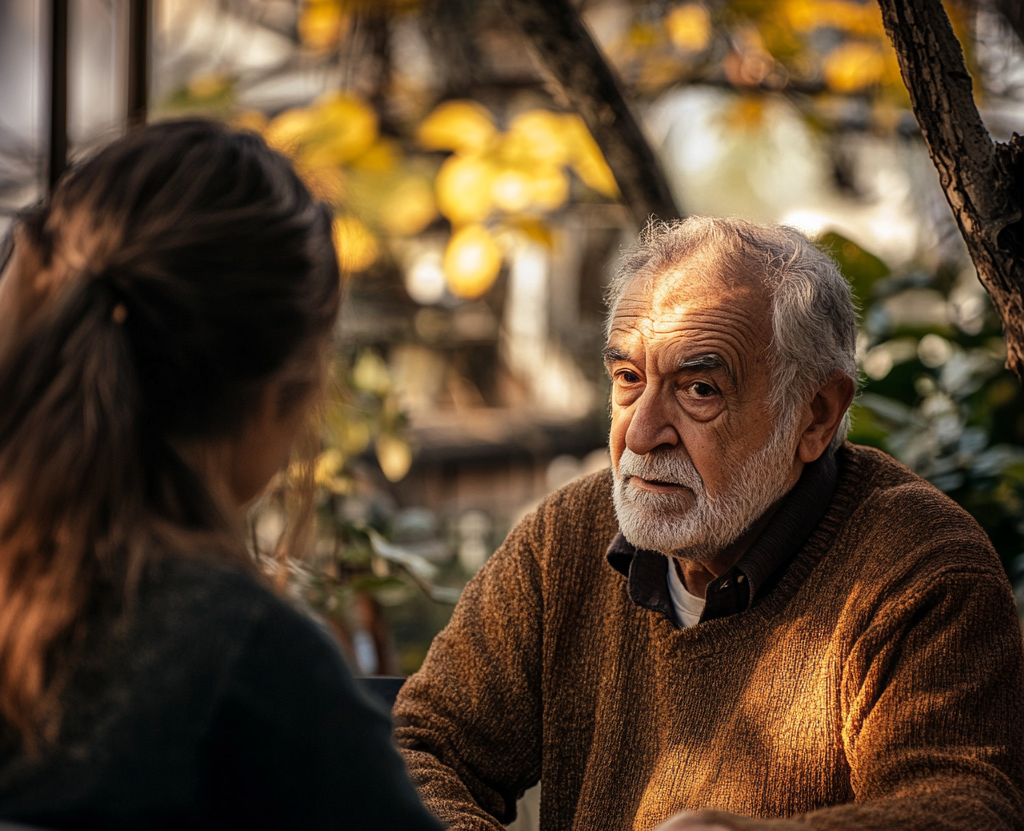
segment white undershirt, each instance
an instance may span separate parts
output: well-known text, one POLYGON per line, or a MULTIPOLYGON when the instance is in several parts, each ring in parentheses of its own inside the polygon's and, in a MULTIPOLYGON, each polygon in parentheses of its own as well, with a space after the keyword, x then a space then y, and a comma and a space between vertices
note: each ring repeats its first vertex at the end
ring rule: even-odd
POLYGON ((671 557, 667 557, 668 563, 668 588, 675 610, 677 619, 682 627, 691 627, 698 623, 705 606, 705 599, 696 596, 689 592, 681 579, 675 566, 675 560, 671 557))

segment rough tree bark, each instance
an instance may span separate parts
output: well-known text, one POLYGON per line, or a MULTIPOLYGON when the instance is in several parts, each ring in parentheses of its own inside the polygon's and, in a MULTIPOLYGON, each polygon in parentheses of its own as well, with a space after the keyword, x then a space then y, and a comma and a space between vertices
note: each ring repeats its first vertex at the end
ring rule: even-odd
POLYGON ((903 79, 909 91, 913 108, 945 193, 980 278, 1002 320, 1007 343, 1007 365, 1024 384, 1024 306, 1021 293, 1024 286, 1024 226, 1021 221, 1021 186, 1024 181, 1024 141, 1015 134, 1009 143, 993 142, 974 103, 971 78, 966 68, 962 52, 940 0, 879 0, 886 31, 896 50, 903 79))
POLYGON ((613 72, 569 0, 503 0, 503 7, 526 37, 539 60, 571 105, 583 119, 602 151, 616 179, 624 202, 638 226, 643 227, 651 216, 667 221, 681 217, 659 162, 647 141, 637 119, 630 108, 613 72))

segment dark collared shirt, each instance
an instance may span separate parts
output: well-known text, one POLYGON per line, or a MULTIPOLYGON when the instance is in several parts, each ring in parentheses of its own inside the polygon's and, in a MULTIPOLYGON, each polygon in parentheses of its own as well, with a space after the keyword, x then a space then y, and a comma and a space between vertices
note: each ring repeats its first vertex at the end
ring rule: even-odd
MULTIPOLYGON (((837 468, 834 452, 828 451, 816 461, 806 465, 800 479, 782 502, 759 536, 733 567, 708 584, 701 622, 732 615, 748 608, 773 585, 782 568, 793 556, 820 521, 833 497, 837 481, 837 468)), ((666 557, 659 553, 637 548, 628 542, 620 531, 612 541, 606 554, 609 565, 628 578, 628 594, 636 605, 662 613, 675 622, 676 616, 668 586, 666 557)))

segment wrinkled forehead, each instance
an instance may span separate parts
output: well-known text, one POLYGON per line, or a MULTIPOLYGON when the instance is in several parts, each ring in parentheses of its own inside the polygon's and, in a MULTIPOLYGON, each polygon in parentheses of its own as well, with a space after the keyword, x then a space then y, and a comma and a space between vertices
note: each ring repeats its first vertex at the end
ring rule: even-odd
POLYGON ((626 283, 611 315, 611 332, 622 325, 633 328, 645 321, 656 330, 662 322, 668 323, 695 314, 714 313, 716 309, 742 312, 735 324, 749 328, 770 330, 772 306, 771 295, 757 269, 741 262, 738 257, 714 252, 698 252, 666 268, 639 273, 626 283))

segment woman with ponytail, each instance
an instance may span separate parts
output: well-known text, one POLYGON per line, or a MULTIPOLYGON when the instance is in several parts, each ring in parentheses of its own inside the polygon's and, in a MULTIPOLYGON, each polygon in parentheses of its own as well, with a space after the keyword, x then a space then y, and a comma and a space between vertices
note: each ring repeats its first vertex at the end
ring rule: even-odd
POLYGON ((114 143, 67 175, 49 201, 15 225, 0 272, 0 817, 52 828, 270 828, 439 829, 422 807, 391 744, 388 718, 359 695, 337 649, 321 629, 266 589, 245 548, 241 531, 243 510, 282 466, 319 393, 340 296, 329 210, 313 200, 289 164, 257 138, 201 120, 152 125, 114 143))

